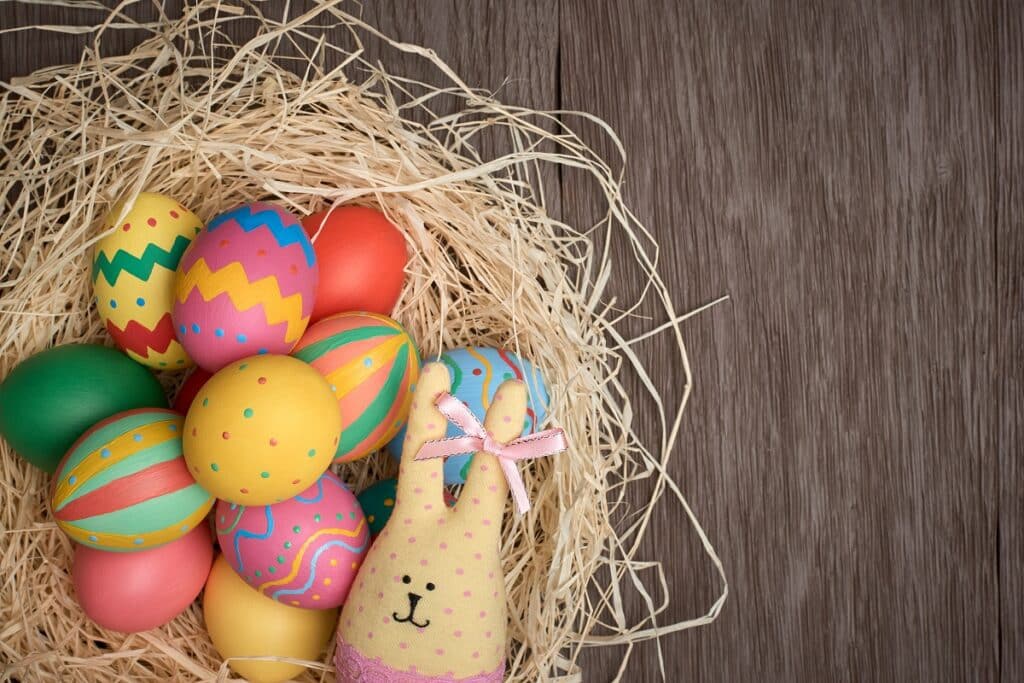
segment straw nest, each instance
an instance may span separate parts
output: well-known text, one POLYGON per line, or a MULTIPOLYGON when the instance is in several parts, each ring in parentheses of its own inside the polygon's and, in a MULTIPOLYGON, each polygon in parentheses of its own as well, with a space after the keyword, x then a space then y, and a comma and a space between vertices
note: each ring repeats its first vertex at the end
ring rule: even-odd
MULTIPOLYGON (((106 339, 93 306, 88 268, 103 216, 117 197, 143 190, 166 192, 206 219, 237 202, 273 200, 303 215, 330 205, 361 203, 382 207, 406 235, 411 254, 406 285, 395 316, 413 333, 426 355, 467 344, 509 347, 541 368, 554 400, 549 422, 565 428, 572 450, 523 468, 534 508, 522 518, 507 510, 503 546, 510 617, 509 680, 580 680, 579 653, 585 646, 629 643, 712 621, 724 604, 725 589, 705 615, 677 624, 661 624, 653 585, 662 582, 660 566, 634 556, 656 502, 667 490, 684 508, 720 573, 721 565, 666 468, 684 405, 666 407, 654 392, 664 428, 657 443, 646 449, 632 433, 632 412, 619 375, 631 366, 651 393, 655 389, 615 325, 634 308, 618 309, 604 295, 613 259, 636 259, 649 281, 644 293, 658 303, 664 318, 650 333, 672 334, 680 354, 674 359, 690 387, 690 374, 676 313, 655 268, 657 246, 621 201, 619 173, 585 146, 572 127, 586 118, 618 144, 613 132, 580 112, 541 112, 510 106, 468 86, 429 50, 391 41, 330 1, 285 24, 261 15, 257 4, 240 9, 200 0, 178 19, 143 25, 112 13, 78 64, 51 68, 2 86, 0 125, 5 153, 0 163, 3 204, 0 253, 0 377, 28 355, 55 344, 106 339), (566 226, 544 211, 542 167, 564 165, 587 172, 606 198, 601 220, 594 226, 566 226), (362 39, 371 39, 433 63, 439 84, 414 83, 363 59, 362 39), (143 29, 150 36, 127 56, 100 57, 104 34, 124 28, 143 29), (644 510, 623 510, 625 488, 642 478, 654 479, 654 494, 644 510), (628 621, 619 597, 627 584, 646 598, 648 614, 639 624, 628 621), (256 22, 255 38, 234 46, 224 31, 234 21, 256 22), (341 26, 350 39, 344 47, 328 44, 323 31, 341 26), (616 232, 629 246, 609 253, 595 245, 616 232), (478 150, 486 138, 500 151, 485 159, 478 150), (455 101, 457 114, 438 115, 438 109, 455 101)), ((128 636, 105 631, 88 621, 76 604, 69 575, 71 544, 51 521, 46 504, 46 477, 2 445, 0 484, 0 678, 28 681, 226 680, 230 676, 205 634, 198 604, 159 630, 128 636)), ((391 471, 388 457, 373 456, 341 468, 342 477, 357 488, 391 471)), ((328 664, 311 664, 303 680, 334 680, 328 664)), ((166 376, 168 390, 181 378, 166 376)))

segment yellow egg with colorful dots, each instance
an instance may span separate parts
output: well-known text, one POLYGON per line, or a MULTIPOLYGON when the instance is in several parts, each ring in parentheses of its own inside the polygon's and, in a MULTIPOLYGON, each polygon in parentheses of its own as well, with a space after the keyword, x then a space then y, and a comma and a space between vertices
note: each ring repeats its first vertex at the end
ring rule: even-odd
POLYGON ((199 391, 186 416, 183 439, 184 454, 190 471, 200 485, 219 499, 245 506, 267 505, 289 499, 313 485, 330 464, 340 438, 341 420, 334 395, 325 379, 309 365, 288 356, 261 355, 234 362, 213 375, 199 391))

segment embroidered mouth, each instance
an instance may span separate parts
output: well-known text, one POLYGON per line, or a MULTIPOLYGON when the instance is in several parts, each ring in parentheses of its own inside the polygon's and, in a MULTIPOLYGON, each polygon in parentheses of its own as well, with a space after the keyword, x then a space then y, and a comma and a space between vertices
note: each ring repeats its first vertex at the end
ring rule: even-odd
POLYGON ((422 596, 412 593, 408 593, 409 605, 409 613, 404 617, 399 617, 396 611, 391 614, 395 622, 402 623, 409 623, 418 628, 427 628, 431 623, 429 619, 422 623, 417 622, 414 617, 416 608, 422 596))

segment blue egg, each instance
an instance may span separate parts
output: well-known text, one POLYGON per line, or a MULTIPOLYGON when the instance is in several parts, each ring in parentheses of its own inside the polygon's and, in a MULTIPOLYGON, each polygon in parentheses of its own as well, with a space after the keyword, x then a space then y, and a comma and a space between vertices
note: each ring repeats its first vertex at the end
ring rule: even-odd
MULTIPOLYGON (((469 347, 443 352, 440 359, 448 368, 452 384, 451 394, 465 402, 481 422, 499 386, 507 379, 522 379, 527 382, 528 394, 527 414, 522 434, 525 435, 539 430, 549 407, 550 399, 544 380, 532 364, 509 351, 480 347, 469 347)), ((461 455, 446 459, 444 466, 444 478, 447 485, 463 484, 469 471, 472 455, 461 455)), ((400 459, 406 431, 404 426, 387 445, 387 449, 394 459, 400 459)), ((464 432, 449 423, 446 437, 460 436, 464 432)), ((424 364, 437 359, 432 357, 425 357, 424 364)))

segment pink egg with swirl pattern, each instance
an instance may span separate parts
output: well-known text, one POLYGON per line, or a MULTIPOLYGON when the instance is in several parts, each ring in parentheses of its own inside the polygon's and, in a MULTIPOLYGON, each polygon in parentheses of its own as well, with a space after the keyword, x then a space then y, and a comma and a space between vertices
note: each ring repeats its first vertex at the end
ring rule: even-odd
POLYGON ((264 353, 288 354, 305 331, 312 311, 318 279, 318 267, 312 245, 296 216, 272 204, 257 202, 239 206, 214 218, 195 238, 178 263, 172 317, 178 340, 200 367, 213 372, 236 360, 264 353))
POLYGON ((314 609, 334 608, 343 604, 370 544, 369 527, 355 497, 335 474, 328 471, 313 485, 295 497, 272 505, 247 507, 222 501, 216 507, 215 520, 218 542, 225 558, 235 571, 251 586, 268 597, 290 606, 314 609))

